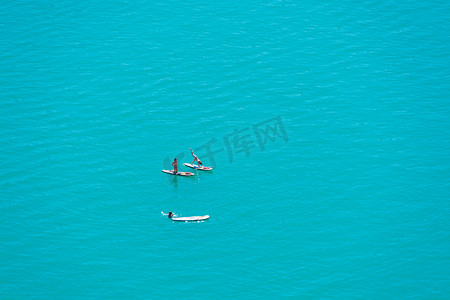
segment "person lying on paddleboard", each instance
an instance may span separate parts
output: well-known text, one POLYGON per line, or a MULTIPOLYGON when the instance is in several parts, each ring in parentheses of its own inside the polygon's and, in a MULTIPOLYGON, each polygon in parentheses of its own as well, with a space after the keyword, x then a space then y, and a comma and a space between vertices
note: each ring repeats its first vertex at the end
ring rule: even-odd
POLYGON ((194 159, 192 163, 192 164, 196 161, 198 163, 199 167, 202 167, 202 163, 198 158, 193 152, 192 148, 190 148, 192 156, 194 157, 194 159))
POLYGON ((173 168, 174 168, 173 170, 176 175, 178 172, 178 165, 177 158, 175 158, 172 164, 173 168))

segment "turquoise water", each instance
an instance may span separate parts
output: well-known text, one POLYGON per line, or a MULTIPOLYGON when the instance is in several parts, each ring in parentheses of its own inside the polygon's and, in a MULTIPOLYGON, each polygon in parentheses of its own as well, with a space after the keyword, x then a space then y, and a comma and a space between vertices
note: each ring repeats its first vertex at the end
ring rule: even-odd
POLYGON ((450 292, 449 218, 450 206, 450 117, 450 3, 446 1, 266 1, 113 1, 1 1, 0 6, 0 144, 1 219, 0 228, 0 294, 2 299, 117 299, 206 298, 279 299, 379 299, 384 298, 447 299, 450 292), (190 146, 206 164, 216 167, 211 173, 197 171, 194 178, 175 177, 160 172, 177 156, 181 162, 191 162, 190 146), (211 220, 197 223, 174 223, 165 216, 168 211, 184 216, 210 214, 211 220))

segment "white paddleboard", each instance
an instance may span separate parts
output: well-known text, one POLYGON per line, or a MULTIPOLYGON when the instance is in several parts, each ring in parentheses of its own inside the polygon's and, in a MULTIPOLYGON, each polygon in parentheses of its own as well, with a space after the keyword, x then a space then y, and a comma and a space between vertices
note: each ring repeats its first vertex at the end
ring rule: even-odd
POLYGON ((171 219, 174 221, 180 221, 184 222, 195 221, 201 221, 209 219, 211 217, 208 215, 203 215, 205 216, 200 216, 182 217, 176 217, 171 219))
POLYGON ((199 170, 208 171, 212 170, 212 168, 210 167, 201 166, 187 163, 184 163, 184 166, 186 166, 190 168, 199 170))
POLYGON ((162 172, 172 175, 182 176, 186 176, 186 177, 195 175, 194 173, 188 172, 180 172, 176 173, 172 170, 162 170, 162 172))

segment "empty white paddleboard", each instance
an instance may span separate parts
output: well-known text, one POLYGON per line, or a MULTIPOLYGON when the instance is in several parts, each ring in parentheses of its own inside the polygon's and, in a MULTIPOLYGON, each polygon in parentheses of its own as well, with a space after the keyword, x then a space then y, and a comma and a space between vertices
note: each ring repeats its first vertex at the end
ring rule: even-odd
POLYGON ((209 219, 211 217, 208 215, 203 215, 205 216, 200 216, 182 217, 176 217, 171 219, 174 221, 181 221, 185 222, 194 221, 201 221, 209 219))
POLYGON ((197 165, 186 163, 184 163, 184 166, 190 167, 190 168, 199 170, 208 171, 212 170, 212 168, 211 167, 207 167, 203 166, 201 167, 197 165))
POLYGON ((162 172, 172 175, 183 176, 193 176, 194 174, 195 173, 187 172, 180 172, 176 173, 172 170, 162 170, 162 172))

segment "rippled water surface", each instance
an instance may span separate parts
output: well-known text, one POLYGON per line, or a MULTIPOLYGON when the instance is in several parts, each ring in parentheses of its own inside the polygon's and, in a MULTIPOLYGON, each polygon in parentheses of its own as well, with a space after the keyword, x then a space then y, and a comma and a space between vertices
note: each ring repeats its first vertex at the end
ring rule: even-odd
POLYGON ((1 209, 0 238, 0 293, 4 299, 163 298, 324 299, 370 299, 391 298, 444 299, 449 296, 450 124, 450 42, 449 29, 450 4, 446 1, 328 1, 324 3, 316 1, 114 1, 1 1, 0 6, 0 205, 1 209), (180 164, 193 161, 188 148, 193 148, 205 165, 215 166, 212 172, 195 171, 193 178, 176 177, 161 173, 178 156, 181 171, 193 171, 180 164), (166 218, 169 211, 185 216, 210 214, 211 220, 197 223, 175 223, 166 218))

